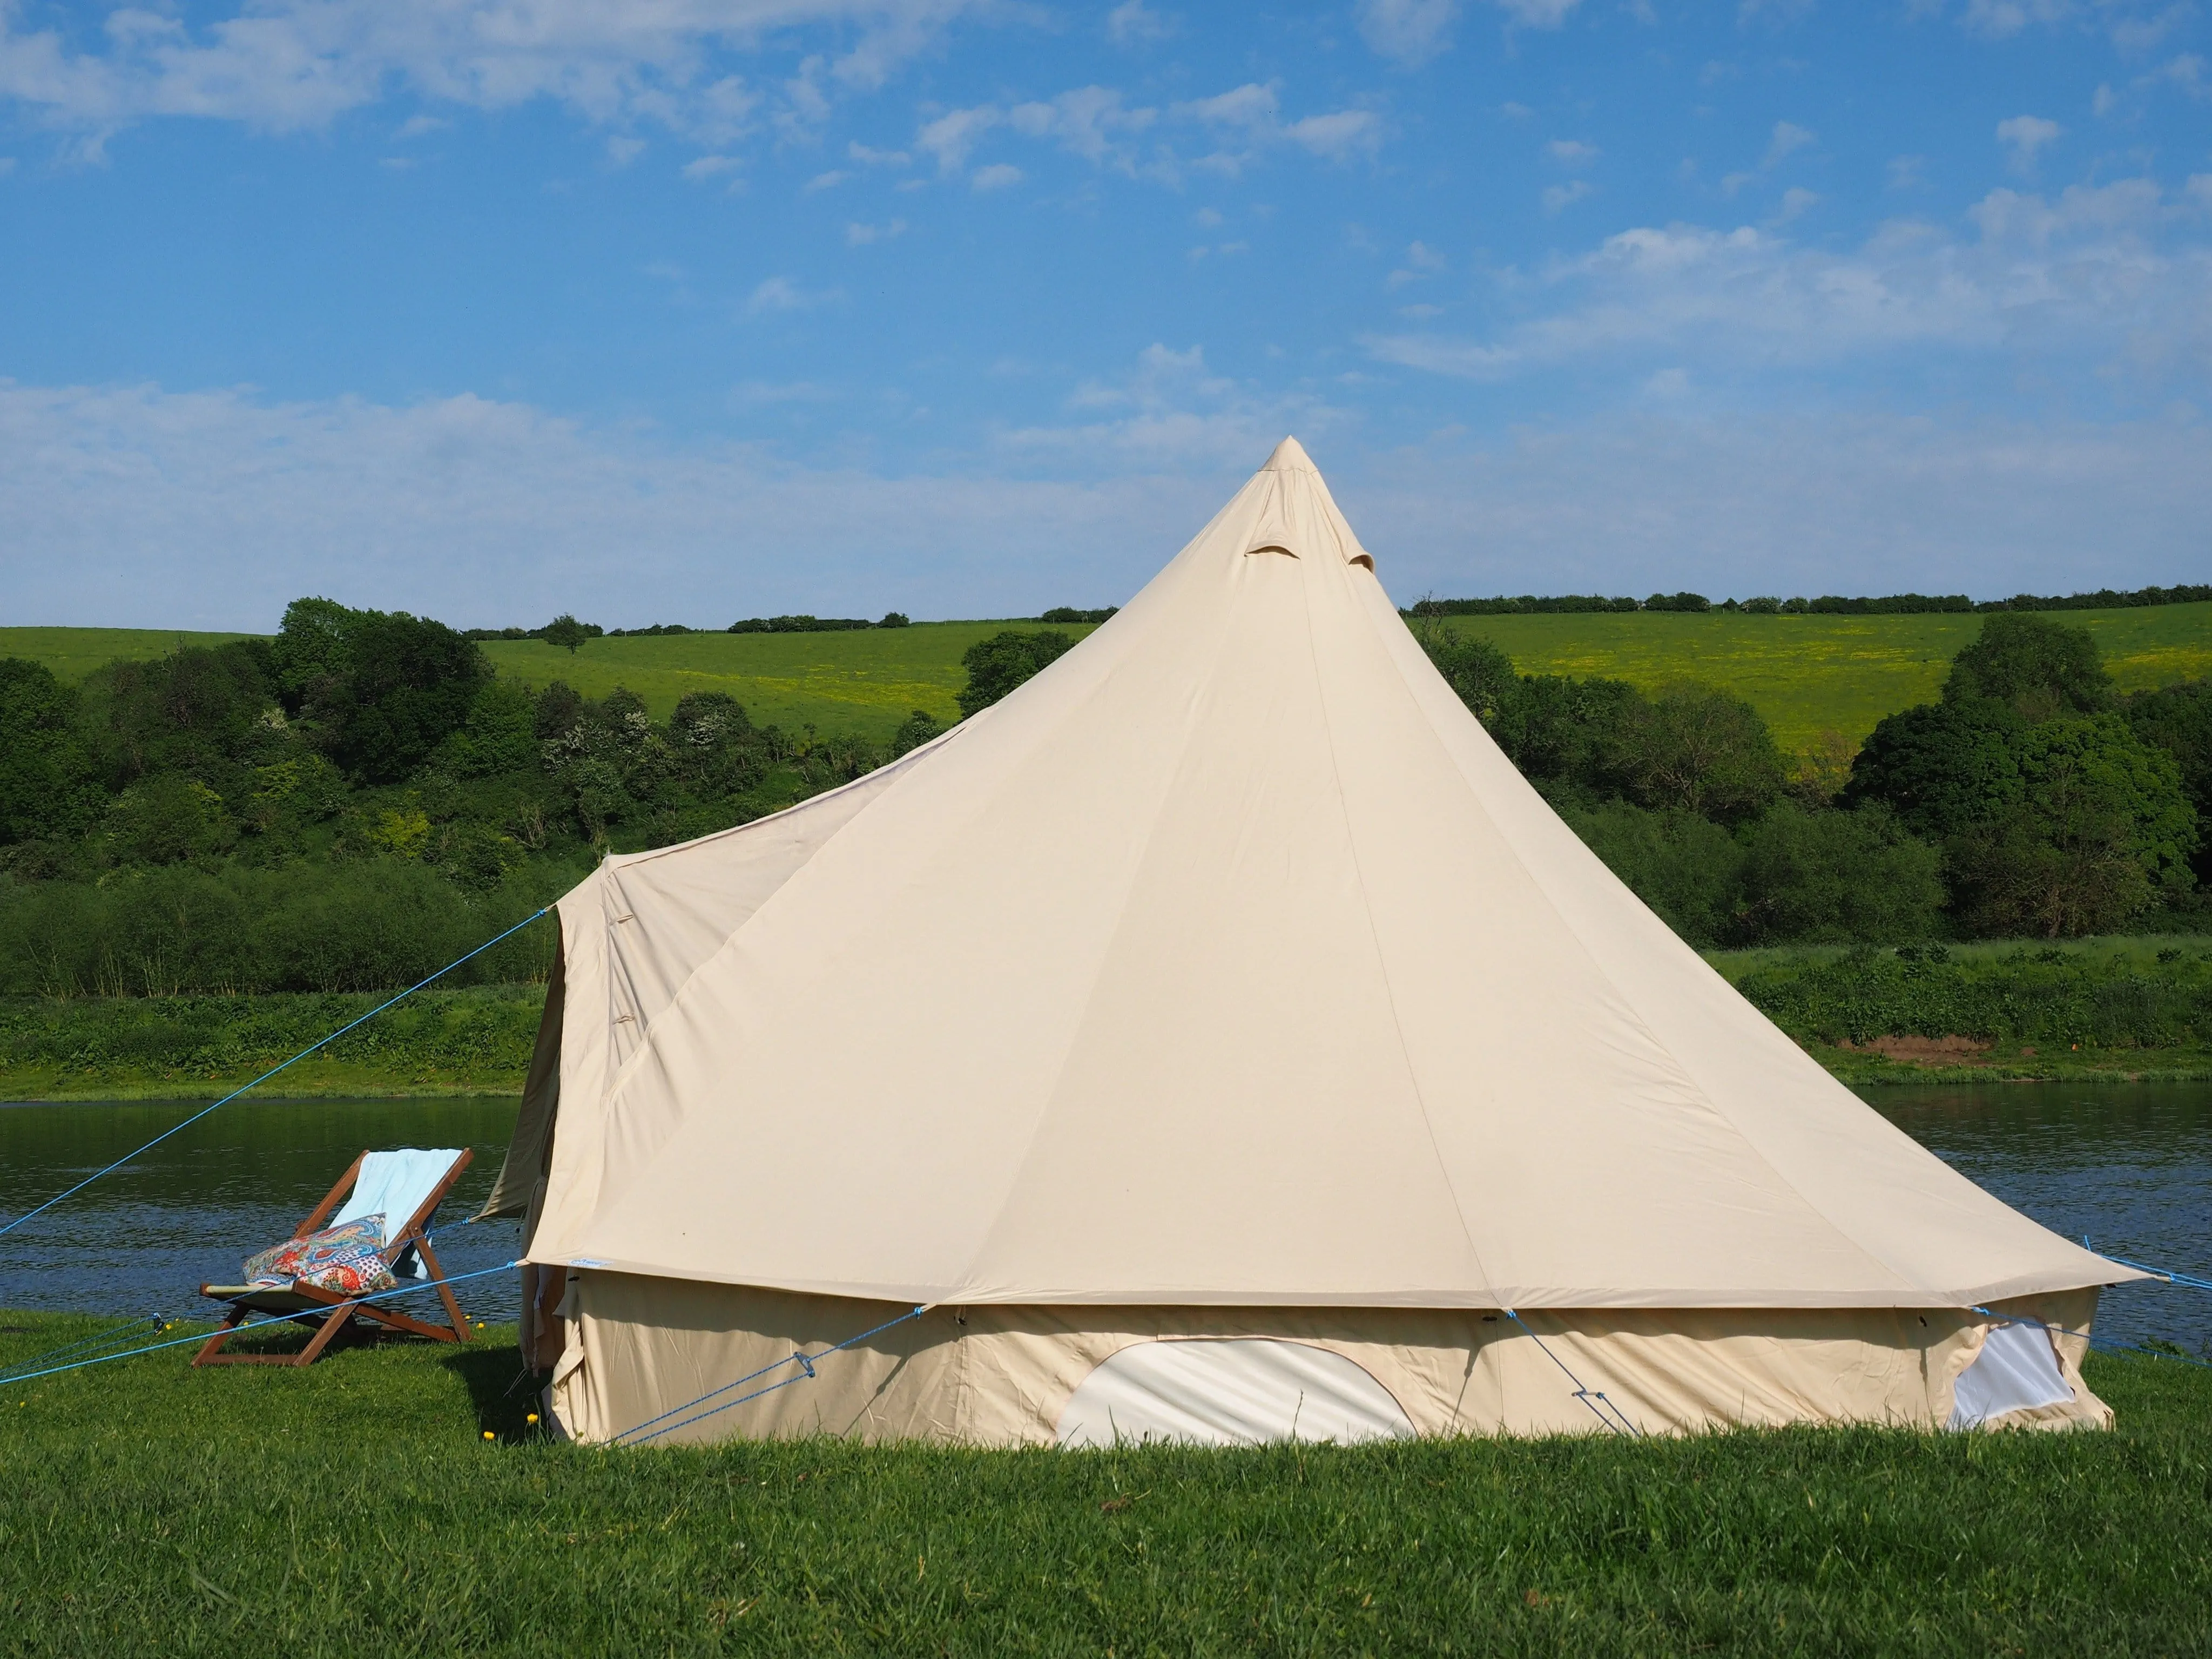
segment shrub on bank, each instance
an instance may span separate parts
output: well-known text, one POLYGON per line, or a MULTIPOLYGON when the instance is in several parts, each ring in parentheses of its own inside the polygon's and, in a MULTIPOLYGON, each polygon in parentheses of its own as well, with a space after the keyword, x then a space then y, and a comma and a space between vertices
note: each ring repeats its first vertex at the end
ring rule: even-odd
POLYGON ((2212 951, 2168 947, 2155 964, 2139 963, 2127 953, 2024 947, 1995 955, 1954 957, 1939 945, 1888 951, 1857 950, 1828 959, 1814 958, 1756 968, 1736 981, 1739 990, 1787 1033, 1831 1043, 1893 1036, 1937 1038, 1951 1036, 2067 1052, 2076 1043, 2088 1048, 2137 1048, 2212 1046, 2212 951))

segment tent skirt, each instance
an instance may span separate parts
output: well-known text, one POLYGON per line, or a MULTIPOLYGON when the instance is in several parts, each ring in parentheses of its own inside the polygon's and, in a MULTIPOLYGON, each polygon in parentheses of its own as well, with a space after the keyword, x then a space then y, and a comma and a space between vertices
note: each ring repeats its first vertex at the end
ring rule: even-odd
POLYGON ((1962 1309, 1524 1310, 1519 1317, 1474 1309, 1115 1306, 1084 1304, 939 1306, 825 1354, 908 1310, 894 1304, 572 1268, 555 1323, 539 1340, 561 1345, 549 1399, 561 1430, 582 1441, 675 1444, 818 1435, 994 1446, 1074 1443, 1156 1437, 1212 1441, 1419 1436, 1688 1431, 1797 1424, 2110 1427, 2112 1413, 2081 1378, 2096 1289, 2050 1292, 1997 1305, 2039 1323, 2007 1325, 1962 1309), (2043 1396, 1984 1385, 2016 1352, 2051 1379, 2043 1396), (1959 1385, 1996 1330, 2010 1334, 1967 1389, 1959 1385))

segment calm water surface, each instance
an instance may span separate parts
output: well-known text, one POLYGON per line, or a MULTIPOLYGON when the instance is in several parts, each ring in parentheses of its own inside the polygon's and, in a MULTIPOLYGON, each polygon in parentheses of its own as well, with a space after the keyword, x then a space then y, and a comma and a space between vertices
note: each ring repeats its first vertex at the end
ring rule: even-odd
MULTIPOLYGON (((513 1129, 518 1102, 509 1097, 362 1102, 239 1102, 228 1106, 0 1240, 0 1306, 205 1317, 220 1306, 197 1297, 199 1283, 235 1282, 243 1258, 288 1237, 362 1150, 398 1147, 471 1147, 476 1157, 433 1224, 440 1262, 454 1275, 512 1260, 520 1248, 520 1223, 512 1219, 458 1226, 488 1194, 513 1129)), ((19 1215, 196 1112, 204 1102, 0 1105, 0 1219, 19 1215)), ((495 1273, 454 1287, 471 1317, 503 1322, 515 1317, 519 1295, 514 1274, 495 1273)))
MULTIPOLYGON (((208 1311, 197 1285, 234 1279, 243 1257, 286 1237, 363 1148, 470 1146, 477 1158, 441 1213, 436 1244, 448 1271, 457 1274, 510 1260, 520 1248, 517 1222, 454 1225, 479 1205, 497 1170, 517 1109, 514 1098, 396 1102, 236 1103, 0 1241, 0 1306, 171 1315, 208 1311)), ((1973 1180, 2045 1224, 2113 1254, 2212 1277, 2212 1084, 2099 1085, 1995 1085, 1868 1090, 1869 1103, 1973 1180)), ((179 1103, 0 1106, 0 1218, 17 1215, 198 1109, 179 1103)), ((2100 1332, 2131 1341, 2158 1336, 2212 1352, 2212 1293, 2154 1285, 2108 1291, 2100 1313, 2100 1332)), ((514 1279, 497 1273, 456 1288, 473 1316, 501 1321, 515 1316, 514 1279)))

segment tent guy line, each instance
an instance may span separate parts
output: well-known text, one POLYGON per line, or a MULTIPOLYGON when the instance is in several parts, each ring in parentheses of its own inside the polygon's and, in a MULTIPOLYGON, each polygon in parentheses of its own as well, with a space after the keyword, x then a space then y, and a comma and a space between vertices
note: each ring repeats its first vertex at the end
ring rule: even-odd
MULTIPOLYGON (((441 1279, 416 1281, 389 1290, 362 1295, 331 1307, 272 1316, 267 1318, 244 1322, 234 1328, 233 1334, 320 1316, 331 1316, 348 1313, 356 1305, 419 1292, 517 1268, 522 1264, 516 1260, 464 1273, 448 1275, 441 1279)), ((207 1343, 209 1332, 201 1330, 182 1337, 40 1370, 0 1376, 0 1387, 7 1387, 110 1361, 134 1357, 186 1343, 207 1343)))
POLYGON ((245 1094, 360 1025, 370 1020, 548 914, 552 907, 544 907, 361 1016, 334 1030, 268 1071, 45 1202, 0 1226, 2 1237, 142 1156, 146 1152, 245 1094))
POLYGON ((816 1378, 814 1362, 854 1346, 875 1335, 925 1315, 933 1304, 921 1304, 896 1317, 811 1355, 797 1350, 785 1358, 772 1363, 611 1437, 608 1443, 638 1446, 795 1382, 816 1378), (641 1431, 795 1361, 803 1369, 799 1376, 787 1378, 649 1434, 640 1436, 641 1431))

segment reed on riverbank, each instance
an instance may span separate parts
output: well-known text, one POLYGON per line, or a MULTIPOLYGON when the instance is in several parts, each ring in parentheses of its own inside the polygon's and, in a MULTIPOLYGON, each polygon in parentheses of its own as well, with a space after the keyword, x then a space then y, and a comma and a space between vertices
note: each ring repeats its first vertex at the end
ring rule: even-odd
MULTIPOLYGON (((1742 1432, 1670 1441, 1589 1438, 1218 1450, 994 1451, 819 1441, 616 1453, 550 1443, 530 1426, 510 1333, 470 1346, 343 1351, 309 1370, 190 1371, 182 1349, 0 1390, 0 1653, 502 1653, 938 1652, 2191 1652, 2212 1644, 2212 1373, 2172 1362, 2092 1357, 2089 1381, 2119 1413, 2112 1434, 1933 1435, 1875 1430, 1742 1432)), ((89 1319, 0 1315, 0 1365, 97 1328, 89 1319)))

